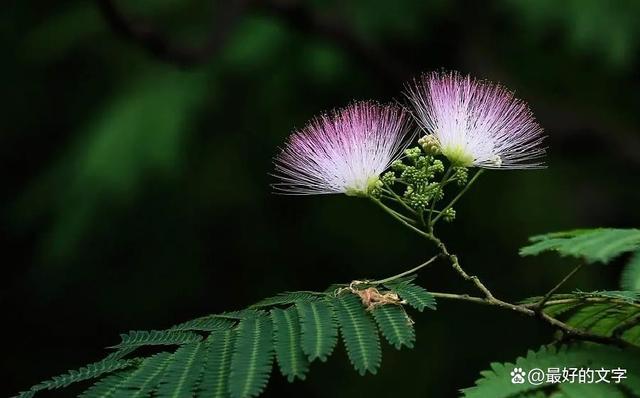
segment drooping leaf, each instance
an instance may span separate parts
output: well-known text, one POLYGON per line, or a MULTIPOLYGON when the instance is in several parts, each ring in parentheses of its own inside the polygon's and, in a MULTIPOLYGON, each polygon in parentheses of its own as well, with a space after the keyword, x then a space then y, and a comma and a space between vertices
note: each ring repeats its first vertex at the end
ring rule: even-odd
MULTIPOLYGON (((572 294, 564 294, 554 295, 547 300, 543 307, 543 311, 549 315, 562 321, 570 326, 604 336, 621 338, 628 343, 640 347, 640 300, 635 292, 576 292, 572 294)), ((539 296, 525 301, 525 303, 534 304, 540 301, 539 296)))
POLYGON ((213 331, 206 342, 206 363, 198 397, 207 398, 221 398, 229 396, 229 388, 228 384, 235 334, 232 330, 213 331))
POLYGON ((156 391, 156 396, 162 398, 172 398, 189 397, 194 396, 195 390, 202 374, 204 363, 204 342, 194 342, 182 346, 176 350, 171 361, 166 368, 161 379, 156 391))
POLYGON ((224 330, 229 329, 234 326, 235 322, 232 321, 232 320, 221 318, 215 315, 210 315, 191 320, 174 326, 168 330, 181 331, 209 331, 224 330))
POLYGON ((324 294, 320 294, 312 292, 284 292, 272 297, 264 299, 252 305, 251 308, 268 307, 278 305, 286 305, 293 304, 296 302, 310 302, 319 300, 323 298, 324 294))
POLYGON ((162 331, 152 330, 154 331, 131 331, 125 334, 121 334, 121 343, 110 348, 120 349, 150 345, 178 345, 187 344, 200 341, 202 337, 196 333, 185 331, 174 331, 170 330, 162 331))
POLYGON ((374 308, 372 313, 380 330, 390 344, 394 346, 396 349, 400 349, 403 345, 412 349, 415 341, 415 334, 411 320, 401 306, 397 305, 383 305, 374 308))
POLYGON ((147 397, 156 387, 167 365, 174 356, 169 353, 163 352, 148 358, 141 362, 137 368, 107 376, 84 392, 81 397, 85 398, 100 397, 123 397, 134 398, 147 397))
POLYGON ((273 353, 272 332, 272 323, 270 317, 263 315, 244 317, 238 325, 237 336, 231 363, 231 370, 229 378, 229 391, 232 398, 254 397, 260 394, 266 386, 270 374, 273 353))
MULTIPOLYGON (((513 363, 491 363, 491 369, 481 372, 482 377, 476 381, 476 386, 462 390, 463 396, 467 398, 505 398, 525 396, 557 397, 558 388, 561 392, 560 397, 574 397, 577 389, 567 387, 563 384, 551 384, 544 382, 538 385, 527 382, 527 375, 533 369, 539 369, 545 371, 550 368, 602 368, 609 369, 622 368, 627 370, 623 384, 609 384, 616 387, 617 392, 628 390, 637 395, 640 391, 640 364, 634 354, 614 347, 597 345, 588 345, 584 344, 558 348, 551 346, 544 346, 536 352, 530 350, 525 357, 520 357, 513 363), (513 376, 510 372, 517 372, 515 368, 521 369, 523 373, 524 383, 512 383, 513 376)), ((579 398, 588 396, 583 395, 579 398)))
POLYGON ((635 291, 640 292, 640 250, 637 250, 633 255, 631 259, 624 269, 622 274, 621 281, 621 288, 625 290, 631 291, 635 291))
POLYGON ((132 398, 140 398, 149 396, 155 389, 160 382, 166 368, 174 359, 174 355, 166 352, 162 352, 145 359, 135 371, 127 379, 123 386, 125 390, 124 396, 132 398))
POLYGON ((248 317, 255 317, 260 315, 264 315, 268 314, 263 310, 259 310, 248 308, 250 309, 245 309, 236 311, 232 311, 226 312, 219 314, 211 315, 214 317, 222 319, 235 320, 241 320, 248 317))
POLYGON ((427 290, 419 286, 409 282, 402 282, 400 283, 396 283, 384 285, 396 293, 411 306, 415 308, 419 311, 423 311, 425 307, 434 310, 436 309, 436 300, 427 290))
POLYGON ((54 377, 51 379, 40 383, 34 386, 31 390, 36 391, 47 389, 55 389, 69 386, 74 383, 99 377, 112 372, 136 365, 140 361, 136 359, 132 359, 130 360, 105 360, 93 363, 79 369, 70 371, 62 375, 54 377))
POLYGON ((381 362, 381 349, 377 330, 371 317, 365 310, 360 299, 351 293, 341 295, 335 299, 335 307, 336 317, 340 326, 340 332, 344 341, 350 361, 359 374, 363 375, 367 372, 376 374, 381 362))
POLYGON ((127 370, 119 372, 107 376, 103 378, 88 389, 79 395, 79 398, 103 398, 114 397, 126 382, 134 370, 127 370))
POLYGON ((333 307, 326 301, 320 301, 316 302, 299 302, 295 304, 300 318, 301 326, 301 342, 303 351, 307 356, 310 362, 316 359, 326 361, 327 357, 332 353, 337 341, 337 326, 335 321, 333 307))
POLYGON ((553 233, 535 236, 530 238, 531 245, 521 248, 520 252, 521 256, 537 255, 547 251, 554 251, 563 256, 579 257, 590 263, 598 262, 607 263, 619 255, 640 248, 640 229, 623 229, 601 228, 599 229, 587 229, 553 233))
POLYGON ((301 343, 301 334, 299 321, 297 311, 295 307, 290 307, 284 310, 275 308, 271 310, 271 316, 273 321, 275 334, 275 348, 277 360, 282 374, 291 382, 297 377, 303 381, 309 368, 308 361, 302 350, 301 343))

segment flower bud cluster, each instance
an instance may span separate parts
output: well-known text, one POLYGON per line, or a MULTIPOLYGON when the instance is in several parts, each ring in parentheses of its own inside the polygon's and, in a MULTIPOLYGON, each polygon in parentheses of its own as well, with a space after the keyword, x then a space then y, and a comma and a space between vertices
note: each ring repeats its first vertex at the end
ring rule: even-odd
MULTIPOLYGON (((437 139, 432 136, 427 135, 418 140, 419 146, 409 148, 404 151, 404 158, 393 162, 389 171, 382 175, 370 194, 380 198, 385 187, 391 189, 395 186, 402 186, 403 190, 400 198, 410 207, 415 210, 421 212, 429 211, 435 203, 444 198, 444 187, 450 183, 454 183, 459 186, 465 186, 468 181, 468 167, 453 166, 447 174, 443 176, 445 169, 443 162, 435 157, 439 154, 437 139)), ((452 208, 448 208, 442 212, 441 220, 448 222, 455 220, 456 211, 452 208)))

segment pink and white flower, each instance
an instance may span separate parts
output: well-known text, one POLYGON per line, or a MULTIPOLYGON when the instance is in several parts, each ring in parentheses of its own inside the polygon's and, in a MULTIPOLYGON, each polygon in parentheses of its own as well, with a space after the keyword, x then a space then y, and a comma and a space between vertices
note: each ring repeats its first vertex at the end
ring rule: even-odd
POLYGON ((441 73, 433 73, 424 75, 408 88, 407 96, 412 103, 417 121, 429 136, 435 137, 442 153, 455 165, 468 167, 473 166, 488 168, 523 169, 545 167, 540 159, 545 155, 545 149, 542 145, 543 137, 543 130, 535 119, 526 103, 514 97, 513 93, 499 85, 474 79, 469 76, 463 76, 455 72, 441 73))
POLYGON ((275 159, 275 175, 280 181, 273 186, 279 192, 291 194, 320 194, 343 193, 350 195, 366 195, 385 170, 401 155, 413 138, 409 128, 409 118, 403 110, 395 106, 378 104, 371 102, 358 102, 313 119, 303 128, 290 136, 281 152, 275 159))

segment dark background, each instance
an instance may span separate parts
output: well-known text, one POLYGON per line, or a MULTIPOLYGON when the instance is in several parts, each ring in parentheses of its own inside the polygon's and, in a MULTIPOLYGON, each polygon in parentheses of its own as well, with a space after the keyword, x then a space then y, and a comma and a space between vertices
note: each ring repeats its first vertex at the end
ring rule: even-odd
MULTIPOLYGON (((639 2, 587 0, 423 1, 195 1, 121 1, 115 9, 109 1, 14 2, 0 16, 2 96, 0 121, 2 273, 2 389, 9 395, 51 376, 102 358, 103 347, 118 343, 118 333, 132 329, 158 329, 205 314, 240 308, 283 290, 316 289, 362 277, 386 277, 418 264, 434 251, 366 201, 342 196, 284 197, 271 194, 271 160, 289 133, 315 114, 355 99, 398 100, 404 82, 421 72, 446 68, 501 82, 528 101, 548 135, 548 169, 541 171, 494 171, 486 173, 459 205, 457 221, 440 232, 470 272, 480 275, 498 296, 513 300, 544 292, 569 270, 571 261, 547 257, 519 259, 517 251, 532 234, 578 227, 639 225, 640 117, 639 2)), ((469 386, 490 361, 508 361, 550 340, 552 331, 533 320, 495 309, 441 301, 437 312, 416 313, 417 347, 398 352, 385 345, 380 374, 361 378, 351 369, 342 347, 325 363, 314 363, 306 381, 289 384, 275 371, 267 396, 454 396, 458 388, 469 386)), ((616 289, 621 264, 584 269, 566 289, 616 289)), ((420 283, 435 291, 461 291, 468 289, 442 264, 420 275, 420 283)))

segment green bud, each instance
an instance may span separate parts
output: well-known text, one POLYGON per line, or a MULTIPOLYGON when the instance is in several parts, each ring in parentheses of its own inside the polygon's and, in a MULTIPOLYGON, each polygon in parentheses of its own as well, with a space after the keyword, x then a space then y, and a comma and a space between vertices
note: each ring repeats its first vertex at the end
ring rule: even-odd
POLYGON ((442 217, 444 221, 448 222, 452 222, 455 218, 456 214, 456 212, 453 208, 449 208, 442 213, 442 217))
POLYGON ((390 171, 391 172, 387 172, 382 175, 381 178, 382 183, 387 184, 385 185, 392 186, 395 182, 396 178, 395 173, 390 171))
POLYGON ((369 188, 368 194, 372 197, 375 198, 380 198, 382 194, 382 189, 384 186, 384 184, 382 180, 376 180, 369 188))
POLYGON ((440 148, 440 144, 438 140, 435 136, 431 134, 427 134, 419 139, 418 143, 426 154, 432 155, 436 155, 440 154, 441 150, 440 148))
POLYGON ((412 147, 414 148, 409 148, 404 151, 406 152, 404 152, 407 157, 408 158, 415 161, 422 153, 421 149, 418 147, 412 147))
POLYGON ((399 172, 404 170, 407 166, 400 160, 395 160, 391 165, 392 170, 399 171, 399 172))
POLYGON ((413 208, 417 210, 427 210, 429 207, 429 199, 428 195, 424 194, 421 194, 415 193, 410 196, 408 200, 408 204, 413 208))
POLYGON ((458 186, 463 186, 467 183, 468 179, 468 169, 465 167, 456 167, 454 170, 454 174, 453 178, 457 181, 458 186))
POLYGON ((434 182, 427 185, 426 189, 428 192, 432 200, 437 201, 441 200, 444 196, 444 192, 441 185, 436 182, 434 182))
POLYGON ((407 166, 401 174, 401 176, 405 181, 411 185, 417 185, 426 183, 428 181, 429 175, 425 170, 421 170, 414 166, 407 166))
POLYGON ((442 161, 438 159, 435 159, 429 168, 429 171, 435 174, 436 174, 444 172, 444 165, 442 161))

